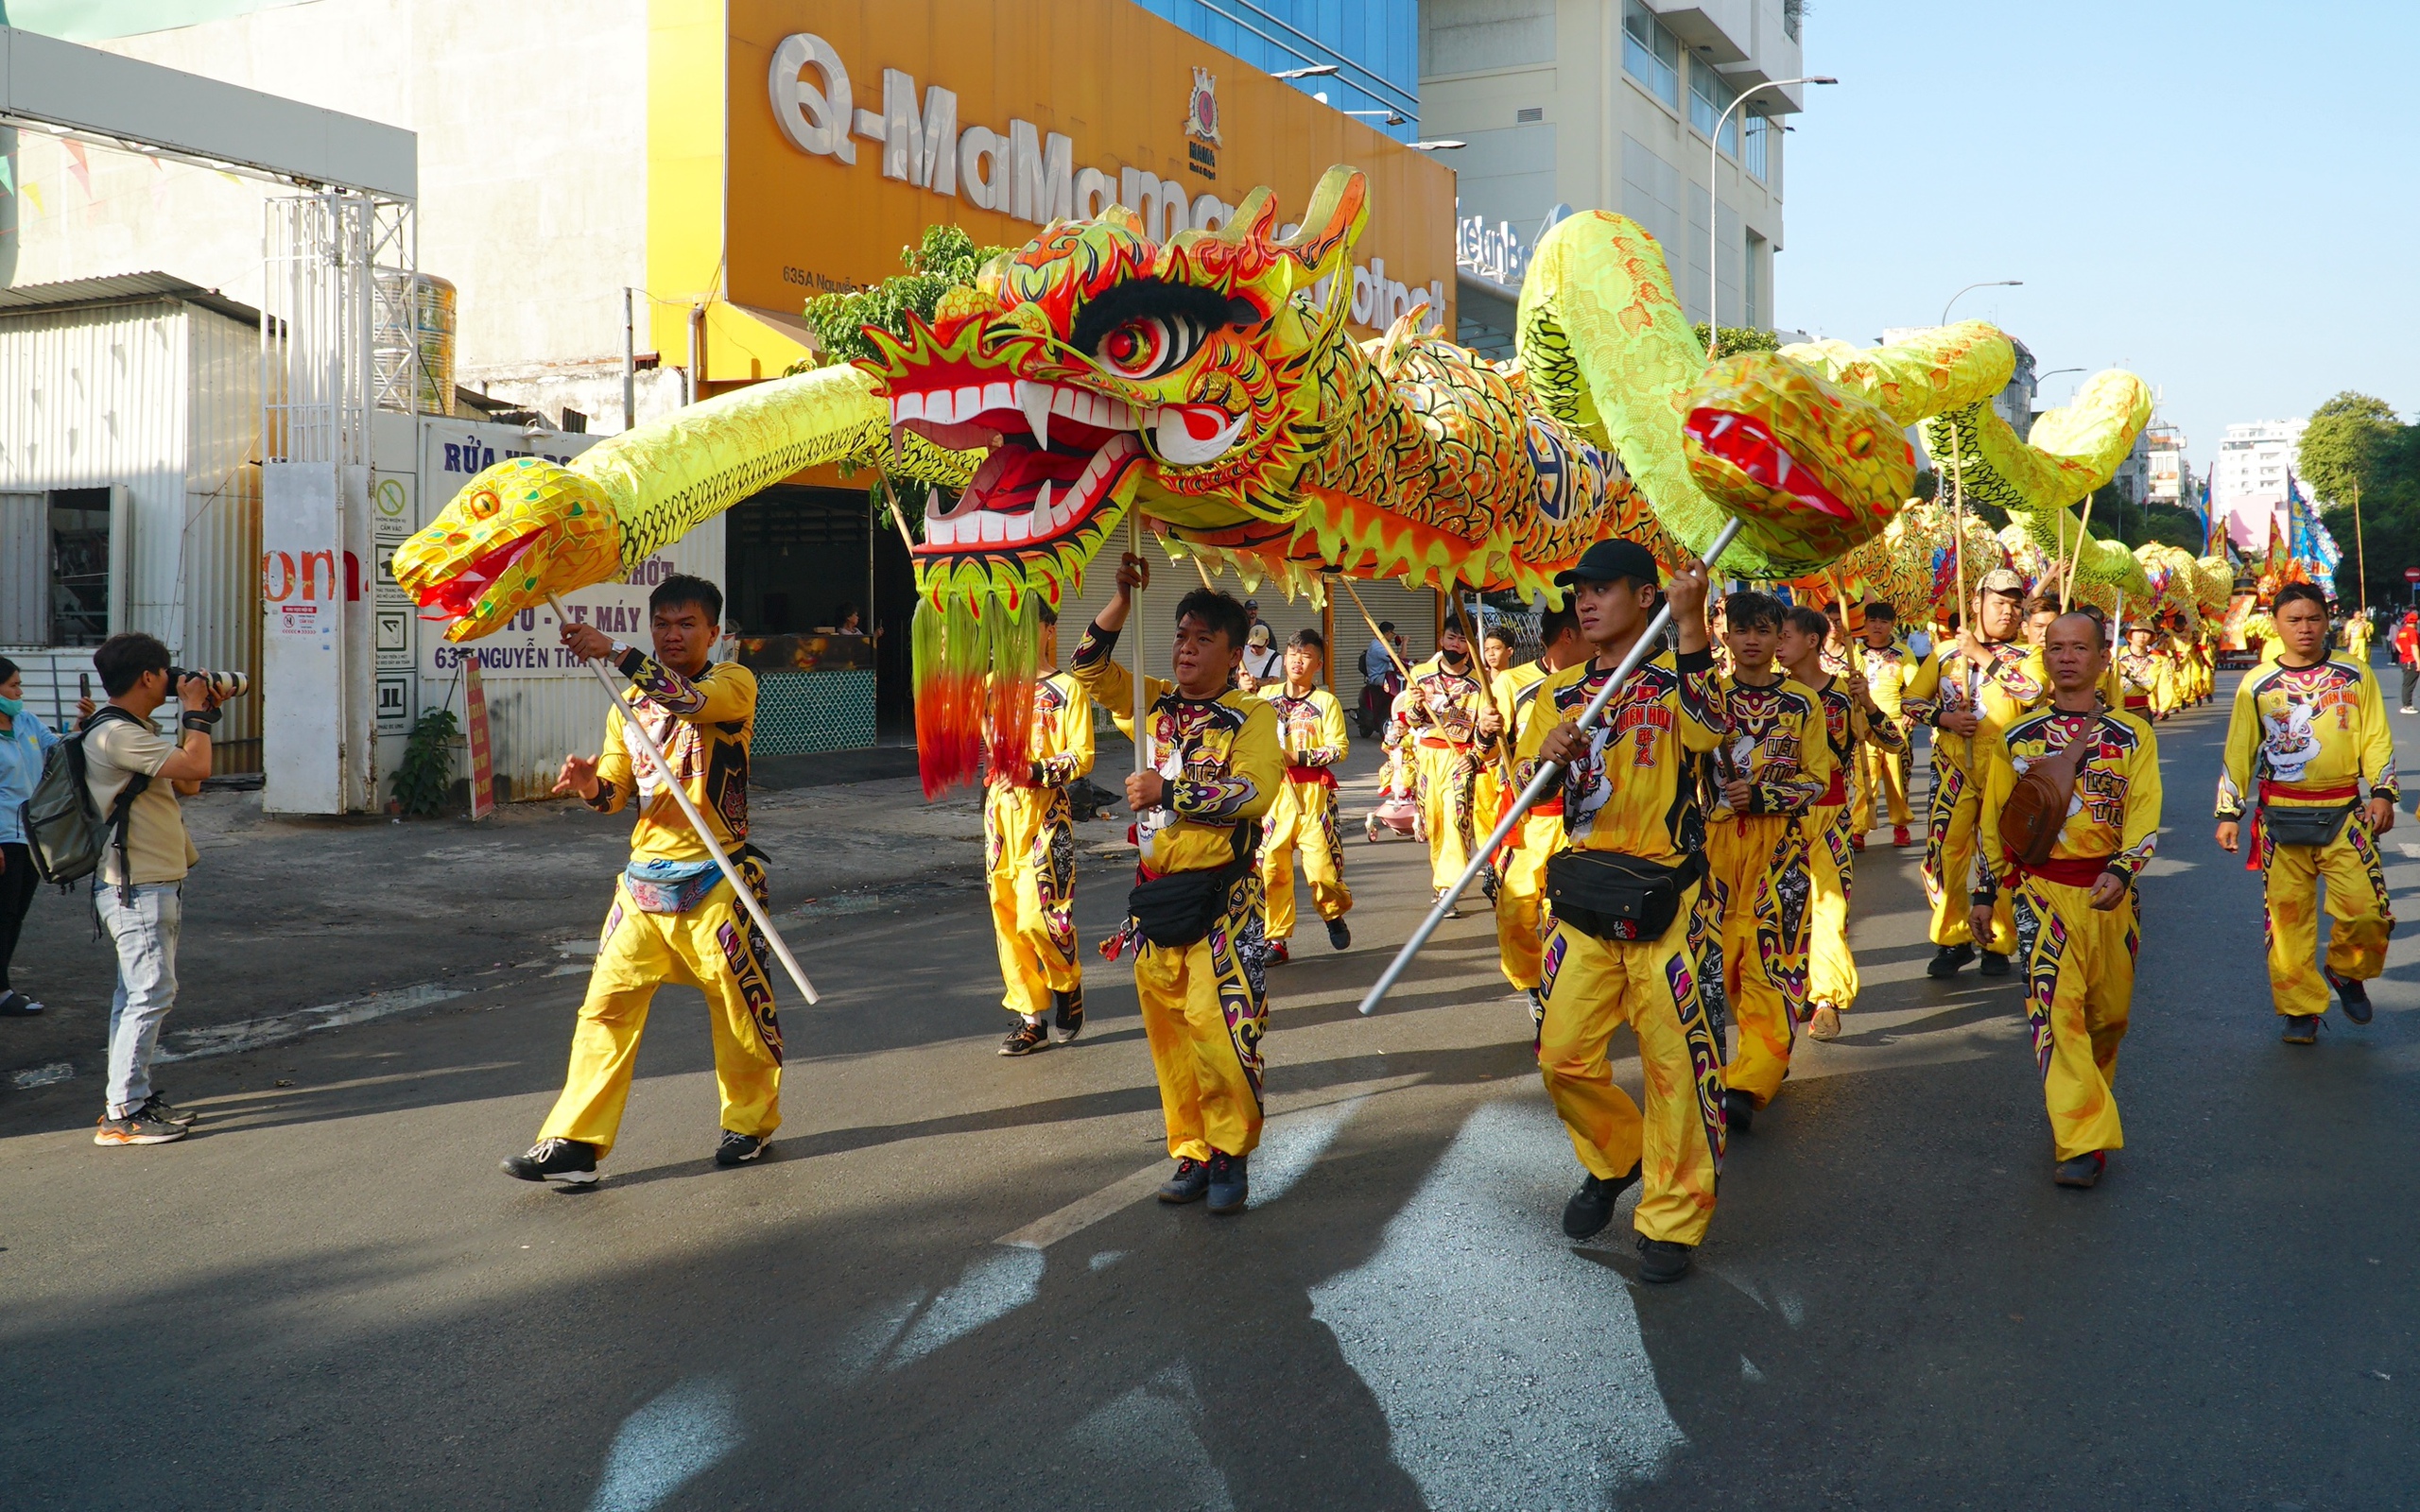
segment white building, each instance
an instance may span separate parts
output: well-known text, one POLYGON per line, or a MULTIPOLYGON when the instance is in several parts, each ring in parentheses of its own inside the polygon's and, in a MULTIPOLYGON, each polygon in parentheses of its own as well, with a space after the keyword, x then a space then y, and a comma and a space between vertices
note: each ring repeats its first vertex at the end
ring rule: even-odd
POLYGON ((1722 118, 1743 90, 1803 73, 1797 0, 1428 0, 1421 6, 1421 136, 1467 143, 1450 155, 1459 173, 1462 234, 1458 318, 1461 340, 1482 351, 1508 352, 1526 252, 1545 227, 1573 209, 1612 209, 1638 222, 1661 243, 1687 319, 1705 321, 1711 290, 1724 326, 1772 326, 1774 255, 1782 247, 1783 121, 1802 109, 1805 86, 1764 90, 1722 118), (1720 120, 1719 167, 1708 177, 1720 120))
POLYGON ((2212 475, 2212 509, 2227 519, 2231 537, 2239 550, 2266 550, 2271 517, 2286 502, 2290 481, 2299 488, 2298 456, 2300 439, 2309 421, 2304 417, 2290 420, 2231 424, 2226 431, 2212 475))

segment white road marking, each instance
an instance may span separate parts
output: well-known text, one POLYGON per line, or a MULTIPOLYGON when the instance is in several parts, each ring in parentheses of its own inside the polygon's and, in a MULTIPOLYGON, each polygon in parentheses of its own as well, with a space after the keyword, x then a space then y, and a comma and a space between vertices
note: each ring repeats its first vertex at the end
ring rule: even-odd
POLYGON ((73 1062, 56 1062, 17 1071, 10 1075, 11 1085, 21 1091, 57 1084, 71 1079, 74 1074, 73 1062))
POLYGON ((1037 1249, 989 1249, 968 1263, 958 1282, 941 1292, 914 1320, 885 1366, 893 1370, 990 1324, 1035 1299, 1046 1261, 1037 1249))
POLYGON ((1150 1194, 1167 1179, 1172 1168, 1163 1161, 1138 1171, 1091 1194, 996 1241, 1001 1246, 1038 1251, 1090 1227, 1150 1194))
POLYGON ((468 994, 469 988, 436 983, 425 983, 313 1007, 179 1033, 179 1048, 160 1051, 154 1063, 166 1063, 244 1052, 323 1029, 367 1022, 468 994))
POLYGON ((1619 1274, 1572 1252, 1556 1223, 1577 1171, 1567 1138, 1541 1094, 1532 1091, 1486 1104, 1473 1113, 1418 1191, 1389 1224, 1369 1262, 1311 1290, 1313 1314, 1336 1334, 1341 1354, 1368 1385, 1391 1425, 1394 1457, 1435 1506, 1497 1505, 1515 1486, 1525 1505, 1600 1505, 1659 1474, 1685 1436, 1666 1407, 1643 1347, 1629 1289, 1619 1274), (1484 1330, 1451 1326, 1473 1317, 1490 1320, 1484 1330))
POLYGON ((683 1485, 731 1454, 744 1437, 736 1390, 731 1383, 717 1378, 681 1382, 631 1414, 623 1423, 609 1451, 602 1481, 590 1505, 590 1512, 651 1512, 683 1485))

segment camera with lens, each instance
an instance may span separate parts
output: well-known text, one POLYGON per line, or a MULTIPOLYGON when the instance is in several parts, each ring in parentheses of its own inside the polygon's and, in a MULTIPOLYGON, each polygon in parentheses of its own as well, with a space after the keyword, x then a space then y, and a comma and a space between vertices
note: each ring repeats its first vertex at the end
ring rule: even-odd
POLYGON ((187 678, 199 678, 205 681, 214 704, 223 704, 243 696, 250 691, 250 679, 246 674, 173 666, 168 671, 170 692, 174 694, 187 678))

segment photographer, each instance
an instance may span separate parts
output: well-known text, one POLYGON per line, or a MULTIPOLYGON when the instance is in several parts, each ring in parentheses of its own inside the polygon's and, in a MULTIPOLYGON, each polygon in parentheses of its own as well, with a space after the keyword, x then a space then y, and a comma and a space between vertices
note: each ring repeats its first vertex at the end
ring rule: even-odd
POLYGON ((150 1085, 148 1069, 164 1019, 174 1005, 182 879, 199 856, 182 821, 178 796, 196 794, 212 769, 210 730, 218 718, 206 677, 187 674, 173 691, 181 706, 181 730, 172 739, 150 717, 171 696, 169 651, 147 633, 122 633, 110 637, 93 655, 109 701, 84 722, 87 785, 94 804, 112 830, 93 893, 100 922, 115 947, 118 971, 110 1021, 107 1105, 94 1143, 103 1145, 157 1144, 183 1139, 196 1118, 172 1108, 150 1085), (121 827, 117 804, 130 788, 121 827))

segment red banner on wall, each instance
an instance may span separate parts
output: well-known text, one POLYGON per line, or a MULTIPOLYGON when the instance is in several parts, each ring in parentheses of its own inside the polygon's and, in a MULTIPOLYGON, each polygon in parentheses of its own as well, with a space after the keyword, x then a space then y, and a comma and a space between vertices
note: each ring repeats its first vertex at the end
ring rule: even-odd
POLYGON ((471 816, 474 821, 487 817, 494 809, 489 719, 479 662, 475 657, 461 662, 466 698, 466 727, 471 758, 470 801, 471 816))

